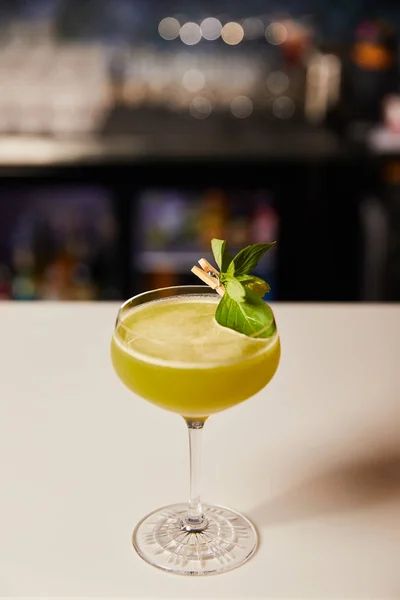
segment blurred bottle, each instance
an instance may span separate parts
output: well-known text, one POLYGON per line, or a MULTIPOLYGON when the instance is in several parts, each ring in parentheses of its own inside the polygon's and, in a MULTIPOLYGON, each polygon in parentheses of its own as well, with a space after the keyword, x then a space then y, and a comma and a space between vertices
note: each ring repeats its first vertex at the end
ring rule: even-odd
POLYGON ((394 94, 386 97, 383 104, 383 116, 385 124, 388 130, 397 134, 400 133, 400 94, 394 94))
POLYGON ((7 265, 1 264, 0 267, 0 300, 10 300, 12 297, 12 281, 10 269, 7 265))
POLYGON ((305 103, 305 114, 307 121, 313 125, 320 125, 330 118, 337 110, 341 95, 342 73, 342 65, 339 57, 333 54, 324 54, 316 50, 308 59, 306 80, 305 103))
POLYGON ((283 19, 281 23, 275 24, 275 27, 280 27, 283 41, 281 45, 283 55, 288 68, 296 67, 301 69, 306 62, 306 56, 311 51, 314 41, 315 33, 311 26, 291 18, 289 19, 283 19))
POLYGON ((227 236, 231 247, 238 251, 242 248, 250 243, 250 223, 248 215, 241 214, 237 214, 230 217, 229 228, 229 233, 227 236))
POLYGON ((46 267, 39 280, 38 285, 38 294, 40 299, 45 300, 59 300, 63 299, 63 280, 62 271, 57 263, 52 263, 46 267))
MULTIPOLYGON (((251 220, 251 243, 270 243, 278 240, 279 217, 278 213, 273 204, 272 197, 267 193, 262 192, 258 194, 251 220)), ((276 299, 276 292, 275 285, 277 265, 276 262, 276 247, 273 247, 262 259, 254 271, 257 275, 268 282, 271 287, 271 291, 265 295, 265 300, 269 302, 276 299)))
POLYGON ((96 290, 92 280, 91 272, 89 266, 84 263, 77 263, 74 267, 72 277, 72 288, 71 293, 72 299, 87 301, 94 300, 96 296, 96 290))
POLYGON ((123 44, 113 49, 109 63, 110 101, 116 105, 122 105, 125 101, 125 84, 129 67, 130 53, 130 49, 123 44))
POLYGON ((360 121, 374 123, 381 120, 383 98, 398 90, 399 69, 397 35, 396 30, 390 24, 377 20, 362 22, 356 29, 354 42, 344 63, 342 93, 342 97, 340 111, 342 119, 347 123, 354 121, 360 121))
POLYGON ((252 215, 251 224, 251 237, 252 243, 269 243, 276 240, 278 224, 278 216, 276 211, 272 206, 270 198, 264 194, 260 194, 257 199, 254 211, 252 215))
POLYGON ((49 258, 48 263, 44 269, 40 282, 40 298, 50 300, 69 300, 73 299, 73 274, 76 261, 64 248, 58 252, 54 258, 49 258))
POLYGON ((18 247, 13 254, 13 266, 15 275, 14 276, 12 284, 12 295, 15 300, 32 300, 37 297, 36 290, 36 285, 34 269, 35 266, 33 254, 30 249, 20 248, 18 247))
POLYGON ((162 200, 162 204, 160 208, 159 219, 160 219, 158 225, 164 236, 164 249, 169 249, 173 250, 180 249, 185 236, 186 205, 186 201, 179 192, 173 192, 171 193, 166 193, 162 200))
POLYGON ((227 200, 225 195, 222 190, 214 189, 206 192, 202 199, 201 209, 199 221, 199 237, 202 248, 209 250, 210 240, 214 238, 224 239, 227 217, 227 200))

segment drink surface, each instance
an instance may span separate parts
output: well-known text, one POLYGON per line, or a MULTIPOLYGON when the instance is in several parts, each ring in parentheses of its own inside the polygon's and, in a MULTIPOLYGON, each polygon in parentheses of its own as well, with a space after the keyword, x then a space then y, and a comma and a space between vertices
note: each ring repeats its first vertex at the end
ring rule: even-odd
POLYGON ((218 297, 211 295, 177 297, 149 302, 134 308, 121 319, 113 337, 111 351, 114 368, 122 381, 131 391, 164 408, 191 418, 203 418, 227 408, 245 400, 263 388, 272 378, 279 364, 280 344, 277 332, 269 339, 253 339, 218 325, 214 318, 218 297))

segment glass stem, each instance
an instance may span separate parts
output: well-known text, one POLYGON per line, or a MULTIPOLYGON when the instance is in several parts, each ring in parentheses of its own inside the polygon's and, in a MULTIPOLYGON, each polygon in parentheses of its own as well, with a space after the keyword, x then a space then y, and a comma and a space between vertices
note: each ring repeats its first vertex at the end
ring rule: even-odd
POLYGON ((192 420, 186 420, 188 428, 189 436, 190 462, 190 496, 188 510, 183 526, 186 530, 195 532, 204 530, 207 526, 208 522, 203 513, 200 494, 201 449, 202 431, 204 425, 204 421, 192 420))

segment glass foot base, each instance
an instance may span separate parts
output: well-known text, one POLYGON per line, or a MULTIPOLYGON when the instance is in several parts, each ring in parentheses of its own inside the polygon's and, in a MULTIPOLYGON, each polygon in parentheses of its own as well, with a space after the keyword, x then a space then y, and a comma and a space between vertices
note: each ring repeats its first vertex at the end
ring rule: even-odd
POLYGON ((254 553, 257 547, 258 539, 256 531, 251 522, 242 515, 234 511, 218 506, 203 505, 204 514, 208 522, 204 530, 199 532, 189 532, 185 529, 184 520, 187 509, 187 504, 177 504, 168 506, 153 512, 140 521, 133 532, 133 546, 141 557, 152 565, 173 573, 185 575, 207 575, 216 574, 232 570, 247 561, 254 553))

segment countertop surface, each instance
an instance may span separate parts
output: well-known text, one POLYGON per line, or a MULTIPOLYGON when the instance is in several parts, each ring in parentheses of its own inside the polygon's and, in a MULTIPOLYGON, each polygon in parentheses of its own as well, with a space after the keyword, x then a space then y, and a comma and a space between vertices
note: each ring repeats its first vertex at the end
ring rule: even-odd
POLYGON ((118 382, 109 360, 109 344, 117 310, 117 304, 5 303, 0 304, 0 598, 227 598, 315 599, 400 598, 400 306, 274 305, 282 342, 282 361, 277 375, 268 388, 249 401, 211 418, 204 429, 204 501, 228 506, 246 514, 258 529, 261 541, 257 554, 245 565, 229 573, 205 578, 191 578, 167 574, 144 563, 131 548, 131 533, 139 518, 158 507, 186 500, 188 492, 188 453, 185 426, 181 419, 134 396, 118 382))

